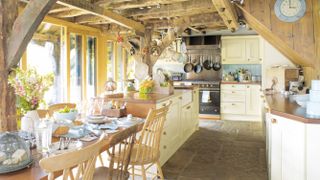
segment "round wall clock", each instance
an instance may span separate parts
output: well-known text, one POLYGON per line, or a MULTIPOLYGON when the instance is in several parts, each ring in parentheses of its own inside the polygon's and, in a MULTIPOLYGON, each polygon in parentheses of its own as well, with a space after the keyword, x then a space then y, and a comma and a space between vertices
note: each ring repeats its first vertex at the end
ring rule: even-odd
POLYGON ((275 13, 278 18, 282 21, 287 22, 294 22, 298 20, 303 17, 306 11, 306 4, 305 0, 277 0, 274 6, 275 13))

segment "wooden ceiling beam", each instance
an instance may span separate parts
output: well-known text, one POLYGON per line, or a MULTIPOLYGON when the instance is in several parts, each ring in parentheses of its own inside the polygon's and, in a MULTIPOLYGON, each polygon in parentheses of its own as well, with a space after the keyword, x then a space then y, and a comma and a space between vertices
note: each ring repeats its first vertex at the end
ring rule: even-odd
POLYGON ((93 24, 105 24, 112 23, 108 20, 107 20, 104 18, 98 16, 90 15, 84 15, 76 17, 75 17, 73 22, 79 24, 88 24, 86 23, 93 24))
POLYGON ((195 0, 191 0, 189 1, 171 4, 169 5, 165 5, 160 8, 155 8, 147 9, 149 8, 143 9, 132 9, 124 10, 122 14, 128 17, 129 16, 135 17, 152 16, 161 17, 172 16, 176 13, 180 13, 184 12, 187 13, 191 13, 191 14, 195 12, 199 14, 202 11, 206 8, 211 11, 216 11, 212 4, 212 0, 201 0, 203 1, 195 0))
POLYGON ((204 7, 202 8, 196 8, 198 9, 192 8, 192 10, 187 10, 187 11, 184 9, 177 9, 174 11, 170 12, 170 14, 166 13, 153 14, 146 14, 142 16, 136 17, 138 19, 144 21, 150 19, 156 19, 154 18, 162 19, 165 21, 166 19, 171 18, 179 17, 184 16, 191 16, 203 14, 209 13, 213 13, 217 11, 215 10, 217 9, 204 7))
POLYGON ((212 2, 214 6, 218 11, 219 14, 222 18, 228 28, 229 29, 233 32, 239 28, 238 20, 238 16, 237 15, 234 7, 231 3, 230 0, 212 0, 212 2))
POLYGON ((161 8, 161 6, 169 4, 171 4, 188 1, 189 0, 141 0, 137 1, 127 1, 120 3, 106 4, 102 4, 103 7, 115 9, 120 10, 130 9, 137 8, 153 7, 157 7, 161 8))
POLYGON ((71 8, 62 6, 61 8, 61 6, 59 7, 54 8, 49 11, 49 14, 57 13, 70 10, 70 9, 71 8))
POLYGON ((94 15, 101 17, 112 22, 124 27, 135 30, 138 34, 142 34, 145 32, 145 28, 143 24, 127 18, 111 11, 90 3, 84 0, 60 0, 56 3, 72 8, 87 12, 94 15))
POLYGON ((60 36, 48 34, 36 33, 35 33, 32 38, 33 40, 46 41, 55 42, 59 42, 60 38, 58 37, 60 36))
POLYGON ((79 16, 88 14, 88 12, 75 9, 70 9, 65 11, 52 15, 52 16, 60 18, 67 18, 79 16))
MULTIPOLYGON (((206 13, 208 14, 203 14, 191 16, 189 17, 190 19, 190 26, 193 26, 210 25, 214 24, 215 25, 218 27, 225 27, 225 25, 223 21, 220 16, 216 13, 206 13)), ((160 20, 154 20, 152 21, 146 21, 153 24, 154 24, 155 28, 160 29, 165 29, 169 27, 174 27, 174 21, 172 20, 168 21, 160 20)))

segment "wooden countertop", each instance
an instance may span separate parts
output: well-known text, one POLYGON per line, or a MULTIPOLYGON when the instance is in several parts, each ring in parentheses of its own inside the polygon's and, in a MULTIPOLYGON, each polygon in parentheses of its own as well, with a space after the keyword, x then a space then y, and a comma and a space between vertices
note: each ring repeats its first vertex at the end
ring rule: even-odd
POLYGON ((245 82, 231 81, 221 81, 221 84, 237 84, 252 85, 261 85, 261 81, 255 81, 245 82))
POLYGON ((167 100, 171 98, 182 94, 184 92, 180 90, 175 90, 173 94, 159 94, 155 93, 147 94, 141 94, 137 92, 130 93, 124 94, 124 97, 122 98, 108 98, 111 100, 120 101, 124 101, 130 103, 137 103, 154 104, 159 103, 167 100))
POLYGON ((271 95, 265 95, 268 104, 270 109, 270 112, 275 115, 281 116, 287 118, 305 123, 307 123, 320 124, 320 119, 312 118, 308 118, 306 112, 306 108, 304 108, 298 105, 294 100, 279 93, 271 95))

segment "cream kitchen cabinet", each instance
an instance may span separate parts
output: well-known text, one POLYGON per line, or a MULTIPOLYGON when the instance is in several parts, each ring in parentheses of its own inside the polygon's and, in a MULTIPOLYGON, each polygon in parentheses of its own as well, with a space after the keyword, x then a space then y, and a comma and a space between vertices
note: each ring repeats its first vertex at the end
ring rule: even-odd
POLYGON ((274 180, 302 180, 306 179, 306 164, 305 157, 306 153, 305 144, 306 144, 305 137, 305 125, 304 123, 292 120, 282 117, 270 114, 266 120, 267 126, 267 132, 269 139, 267 143, 267 149, 269 149, 268 159, 269 161, 268 165, 269 171, 269 179, 274 180))
POLYGON ((252 120, 254 121, 261 120, 262 103, 260 95, 261 95, 261 86, 257 84, 250 84, 246 85, 242 84, 221 84, 221 115, 222 119, 229 120, 252 120))
POLYGON ((165 121, 160 143, 160 164, 163 165, 179 148, 195 131, 198 124, 198 111, 194 108, 199 102, 198 89, 193 90, 183 90, 181 94, 177 96, 171 98, 163 102, 155 104, 157 109, 171 103, 167 117, 166 121, 165 121))
POLYGON ((263 59, 262 58, 263 56, 262 51, 263 47, 263 43, 260 36, 259 36, 253 35, 255 36, 225 36, 221 38, 222 40, 222 64, 261 64, 263 59))

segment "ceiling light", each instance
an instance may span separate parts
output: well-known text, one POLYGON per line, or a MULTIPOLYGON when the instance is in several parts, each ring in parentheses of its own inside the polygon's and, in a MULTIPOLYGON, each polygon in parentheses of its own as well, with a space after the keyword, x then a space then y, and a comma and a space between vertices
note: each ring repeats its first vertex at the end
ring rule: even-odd
POLYGON ((141 9, 141 10, 145 8, 143 7, 138 8, 141 9))
POLYGON ((149 6, 146 8, 150 9, 153 7, 149 6))

